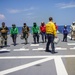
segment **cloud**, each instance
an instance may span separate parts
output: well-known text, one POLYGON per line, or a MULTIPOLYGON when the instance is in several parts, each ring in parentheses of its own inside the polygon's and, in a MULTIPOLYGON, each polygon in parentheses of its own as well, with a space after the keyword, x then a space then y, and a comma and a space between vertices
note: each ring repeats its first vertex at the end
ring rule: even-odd
POLYGON ((33 13, 27 13, 28 16, 33 15, 33 13))
POLYGON ((12 14, 17 13, 18 13, 22 10, 13 9, 8 10, 9 13, 14 13, 12 14))
POLYGON ((28 11, 36 9, 33 7, 28 8, 24 9, 24 11, 28 11))
POLYGON ((6 19, 4 18, 6 17, 2 14, 0 14, 0 20, 6 19))
POLYGON ((8 12, 13 14, 22 12, 34 10, 36 8, 32 7, 29 7, 31 8, 21 9, 7 9, 8 12))
POLYGON ((62 9, 71 8, 75 8, 75 2, 72 2, 68 3, 60 3, 56 4, 56 6, 62 9))

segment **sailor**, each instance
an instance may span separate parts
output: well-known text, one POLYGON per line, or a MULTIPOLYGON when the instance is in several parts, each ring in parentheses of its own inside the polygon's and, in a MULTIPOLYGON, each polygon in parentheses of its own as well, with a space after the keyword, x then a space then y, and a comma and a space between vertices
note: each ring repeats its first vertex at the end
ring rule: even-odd
POLYGON ((46 26, 44 22, 42 22, 40 27, 40 31, 42 39, 43 44, 45 41, 46 43, 46 26))
POLYGON ((28 42, 29 33, 30 29, 29 28, 26 24, 27 23, 24 23, 22 29, 23 38, 25 39, 25 44, 29 43, 28 42))
POLYGON ((16 40, 18 32, 18 29, 15 24, 12 24, 12 29, 11 27, 10 32, 13 42, 14 46, 16 46, 16 40))
POLYGON ((67 25, 64 25, 63 34, 63 42, 67 42, 67 36, 69 32, 68 33, 67 25))
POLYGON ((40 30, 35 21, 33 24, 32 30, 34 43, 37 44, 35 43, 39 43, 39 34, 40 30))
POLYGON ((9 30, 7 26, 5 26, 5 22, 2 22, 2 27, 0 29, 2 41, 1 44, 2 42, 2 47, 3 45, 4 43, 4 46, 7 46, 7 34, 9 30))
POLYGON ((71 41, 73 37, 75 41, 75 23, 74 21, 70 27, 71 31, 71 41))

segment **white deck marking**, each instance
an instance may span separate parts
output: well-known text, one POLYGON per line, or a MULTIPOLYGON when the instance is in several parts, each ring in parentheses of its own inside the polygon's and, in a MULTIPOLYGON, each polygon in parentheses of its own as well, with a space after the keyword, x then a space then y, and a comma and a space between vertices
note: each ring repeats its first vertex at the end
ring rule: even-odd
POLYGON ((9 56, 7 57, 0 57, 0 59, 23 59, 28 58, 26 59, 31 58, 46 58, 51 56, 9 56))
POLYGON ((46 62, 53 59, 54 58, 47 58, 39 60, 26 64, 16 67, 12 68, 2 71, 0 71, 0 75, 3 75, 11 73, 17 71, 30 67, 35 65, 38 64, 45 62, 46 62))
POLYGON ((22 65, 17 67, 11 68, 6 70, 0 71, 0 75, 2 75, 10 73, 24 69, 35 65, 38 64, 43 63, 50 60, 54 59, 55 61, 56 68, 57 74, 58 75, 68 75, 65 68, 63 63, 61 59, 61 57, 75 57, 75 55, 51 55, 53 56, 49 55, 47 56, 11 56, 5 57, 7 56, 3 57, 0 57, 0 59, 18 59, 31 58, 43 58, 45 59, 41 59, 27 64, 22 65), (60 65, 61 65, 61 66, 60 67, 60 65))
POLYGON ((23 45, 23 47, 19 49, 15 49, 12 51, 29 51, 29 49, 25 49, 23 45))
MULTIPOLYGON (((56 47, 55 50, 67 50, 67 48, 56 47)), ((45 48, 38 48, 36 49, 31 49, 34 51, 45 50, 45 48)))
POLYGON ((1 49, 0 52, 5 51, 10 51, 10 49, 1 49))
POLYGON ((29 51, 29 49, 19 48, 21 49, 15 49, 12 51, 29 51))
POLYGON ((67 50, 67 48, 56 47, 55 50, 67 50))
POLYGON ((75 45, 75 43, 67 43, 67 45, 75 45))
POLYGON ((49 57, 47 58, 51 57, 49 58, 53 57, 51 58, 58 57, 75 57, 75 55, 54 55, 56 56, 50 55, 46 55, 44 56, 6 56, 0 57, 0 59, 23 59, 28 58, 26 59, 31 58, 46 58, 49 57))
POLYGON ((46 49, 44 48, 39 48, 35 49, 32 49, 33 51, 44 50, 46 49))
POLYGON ((71 48, 69 49, 71 50, 75 50, 75 47, 71 48))
POLYGON ((39 44, 32 44, 29 46, 39 46, 39 44))
POLYGON ((62 60, 61 57, 56 57, 58 58, 54 58, 56 67, 57 75, 68 75, 67 71, 66 70, 62 60))

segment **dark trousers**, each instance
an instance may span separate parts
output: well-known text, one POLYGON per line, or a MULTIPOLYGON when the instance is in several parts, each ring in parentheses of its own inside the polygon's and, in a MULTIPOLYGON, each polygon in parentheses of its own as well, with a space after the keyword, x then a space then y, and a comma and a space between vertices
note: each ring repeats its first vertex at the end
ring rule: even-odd
POLYGON ((42 41, 44 42, 45 41, 46 43, 46 33, 45 32, 41 32, 42 41))
POLYGON ((63 41, 67 42, 67 34, 63 34, 63 41))
POLYGON ((54 35, 50 34, 47 34, 47 37, 48 41, 46 45, 46 51, 49 51, 49 47, 51 43, 52 52, 55 52, 54 40, 54 35))
POLYGON ((11 35, 14 45, 16 45, 16 42, 17 34, 13 34, 11 35))
POLYGON ((38 33, 34 33, 33 35, 34 43, 36 43, 36 40, 38 44, 39 42, 39 34, 38 33))

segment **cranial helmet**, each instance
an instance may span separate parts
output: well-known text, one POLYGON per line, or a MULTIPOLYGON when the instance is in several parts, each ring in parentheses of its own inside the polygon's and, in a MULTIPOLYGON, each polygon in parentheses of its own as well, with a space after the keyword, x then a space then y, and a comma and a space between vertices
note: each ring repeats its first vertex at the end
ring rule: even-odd
POLYGON ((74 25, 75 25, 75 22, 71 23, 74 25))

